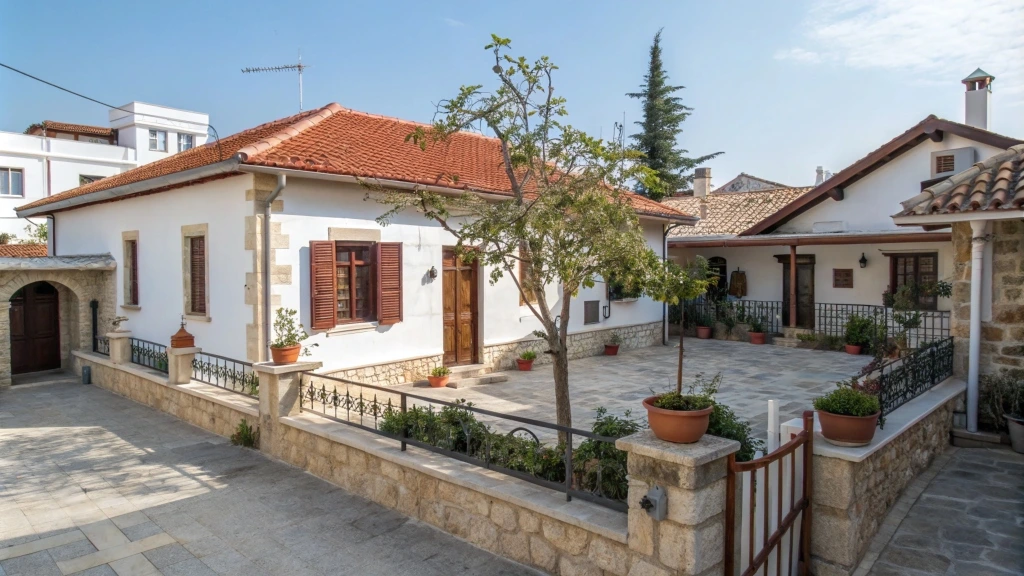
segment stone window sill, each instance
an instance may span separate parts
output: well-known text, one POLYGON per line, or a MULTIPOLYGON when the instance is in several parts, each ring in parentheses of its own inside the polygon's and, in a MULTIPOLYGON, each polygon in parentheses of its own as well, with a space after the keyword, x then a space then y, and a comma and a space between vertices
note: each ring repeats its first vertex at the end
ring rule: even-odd
POLYGON ((141 310, 141 305, 123 304, 119 306, 122 307, 120 308, 127 310, 137 311, 141 310))
POLYGON ((609 302, 614 303, 633 303, 638 301, 638 298, 623 298, 621 299, 612 300, 609 302))
POLYGON ((186 322, 190 321, 203 322, 211 322, 212 320, 211 316, 192 314, 185 314, 184 318, 186 322))
POLYGON ((372 322, 364 322, 338 325, 333 328, 329 329, 326 333, 328 337, 364 332, 375 330, 379 326, 378 322, 374 321, 372 322))

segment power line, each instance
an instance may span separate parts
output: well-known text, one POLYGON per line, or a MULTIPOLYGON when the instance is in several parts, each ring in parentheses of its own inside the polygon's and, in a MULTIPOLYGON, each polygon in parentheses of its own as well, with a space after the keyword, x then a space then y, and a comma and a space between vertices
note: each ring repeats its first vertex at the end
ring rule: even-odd
MULTIPOLYGON (((37 81, 57 89, 100 105, 125 112, 132 115, 136 112, 106 103, 48 81, 8 65, 0 62, 0 66, 29 78, 37 81)), ((219 134, 212 124, 207 123, 209 128, 213 133, 218 150, 218 161, 223 160, 219 134)), ((153 114, 144 114, 147 116, 166 120, 176 122, 181 120, 153 114)))

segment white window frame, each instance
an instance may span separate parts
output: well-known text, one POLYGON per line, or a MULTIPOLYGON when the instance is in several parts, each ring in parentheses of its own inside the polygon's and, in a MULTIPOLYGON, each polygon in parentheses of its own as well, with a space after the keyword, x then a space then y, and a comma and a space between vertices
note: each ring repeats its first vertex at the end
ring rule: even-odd
POLYGON ((0 194, 0 197, 13 198, 25 198, 25 193, 24 188, 25 184, 24 175, 24 169, 18 168, 0 167, 0 178, 5 179, 6 181, 8 193, 4 194, 0 194), (18 194, 13 193, 14 190, 12 173, 16 173, 15 172, 20 174, 20 190, 18 194))
POLYGON ((154 151, 167 152, 167 132, 162 130, 149 129, 149 150, 154 151), (160 135, 164 136, 161 149, 160 135))
POLYGON ((185 151, 194 148, 194 136, 191 134, 177 133, 178 148, 178 152, 185 151), (188 147, 183 147, 182 145, 183 139, 187 139, 188 141, 188 147))

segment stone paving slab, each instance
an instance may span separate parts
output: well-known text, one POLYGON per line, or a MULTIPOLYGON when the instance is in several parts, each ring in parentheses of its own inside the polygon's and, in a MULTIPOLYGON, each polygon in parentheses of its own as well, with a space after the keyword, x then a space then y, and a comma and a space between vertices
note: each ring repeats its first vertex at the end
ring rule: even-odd
POLYGON ((98 388, 81 385, 58 374, 52 384, 40 383, 0 391, 0 576, 126 576, 307 575, 421 574, 429 576, 469 574, 537 575, 535 571, 493 555, 466 542, 345 491, 294 468, 278 463, 178 420, 98 388))

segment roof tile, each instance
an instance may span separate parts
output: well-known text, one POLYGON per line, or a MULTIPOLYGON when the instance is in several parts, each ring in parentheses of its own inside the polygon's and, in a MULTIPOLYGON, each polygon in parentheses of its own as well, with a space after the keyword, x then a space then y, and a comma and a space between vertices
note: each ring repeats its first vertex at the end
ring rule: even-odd
POLYGON ((902 203, 904 209, 895 217, 933 214, 949 214, 973 211, 1024 210, 1024 144, 1018 144, 924 190, 916 196, 902 203))
MULTIPOLYGON (((746 230, 770 216, 794 200, 810 191, 814 187, 799 187, 729 193, 710 193, 706 199, 706 215, 694 226, 674 229, 670 237, 675 238, 732 235, 736 235, 746 230)), ((676 197, 669 199, 665 199, 665 203, 685 213, 700 214, 702 199, 694 197, 676 197)))
POLYGON ((43 244, 0 244, 0 257, 11 258, 11 257, 18 258, 43 257, 47 256, 47 245, 43 244))

